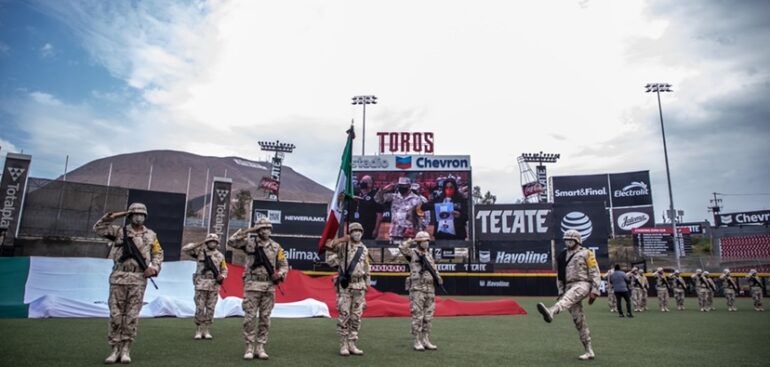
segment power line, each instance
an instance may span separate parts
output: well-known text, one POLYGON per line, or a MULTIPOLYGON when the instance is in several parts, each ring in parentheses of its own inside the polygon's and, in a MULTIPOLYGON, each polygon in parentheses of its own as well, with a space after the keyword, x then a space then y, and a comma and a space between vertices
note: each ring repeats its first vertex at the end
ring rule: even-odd
POLYGON ((743 194, 733 193, 716 193, 717 195, 728 196, 766 196, 770 195, 770 193, 747 193, 743 194))

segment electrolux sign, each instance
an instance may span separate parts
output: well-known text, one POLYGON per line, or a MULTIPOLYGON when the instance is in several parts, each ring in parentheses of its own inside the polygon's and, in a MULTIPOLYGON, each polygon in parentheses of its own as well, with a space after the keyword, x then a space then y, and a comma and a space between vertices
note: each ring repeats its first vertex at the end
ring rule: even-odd
POLYGON ((352 159, 352 169, 355 171, 471 171, 470 156, 446 156, 424 155, 380 155, 378 156, 354 156, 352 159))
POLYGON ((566 202, 579 202, 587 201, 604 202, 607 207, 610 204, 608 182, 606 173, 597 175, 563 176, 552 177, 553 196, 555 203, 566 202))

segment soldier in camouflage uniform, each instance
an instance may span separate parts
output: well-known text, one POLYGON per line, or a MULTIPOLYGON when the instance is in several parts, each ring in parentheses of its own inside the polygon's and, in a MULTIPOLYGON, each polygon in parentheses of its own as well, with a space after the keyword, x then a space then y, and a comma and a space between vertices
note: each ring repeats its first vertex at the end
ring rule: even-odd
POLYGON ((182 252, 195 259, 197 264, 196 271, 193 276, 193 282, 195 290, 194 300, 196 305, 195 322, 197 326, 194 338, 196 340, 213 338, 209 330, 213 320, 215 308, 219 297, 220 286, 227 276, 228 270, 224 255, 218 249, 220 242, 219 236, 214 233, 209 233, 203 242, 191 243, 186 245, 182 248, 182 252))
POLYGON ((381 205, 391 201, 391 209, 390 242, 400 244, 404 238, 412 238, 420 227, 418 213, 415 211, 427 201, 423 198, 411 191, 411 180, 407 177, 400 177, 398 181, 397 192, 393 192, 396 185, 390 184, 378 191, 375 197, 375 201, 381 205))
POLYGON ((422 231, 417 233, 415 240, 405 240, 398 249, 410 263, 409 294, 411 306, 411 332, 415 339, 413 348, 417 351, 436 350, 437 346, 431 343, 430 338, 431 326, 435 308, 435 284, 443 285, 443 280, 437 270, 435 262, 429 249, 430 235, 426 232, 422 231), (416 243, 418 247, 414 249, 410 246, 416 243), (430 268, 429 269, 423 265, 424 260, 430 268))
POLYGON ((691 281, 692 281, 696 289, 698 300, 699 308, 701 312, 707 312, 707 294, 709 286, 705 279, 702 269, 696 269, 695 274, 691 277, 691 281))
POLYGON ((242 306, 245 314, 243 324, 246 347, 243 359, 250 360, 256 357, 263 360, 270 359, 263 346, 267 343, 270 324, 270 316, 275 303, 275 288, 285 279, 288 272, 288 262, 284 251, 281 246, 270 238, 272 231, 272 222, 266 218, 260 218, 254 227, 243 230, 239 230, 229 238, 228 243, 232 248, 244 250, 247 256, 243 277, 244 283, 244 296, 242 306), (249 238, 249 234, 257 232, 257 239, 249 238), (272 267, 272 275, 267 269, 272 267), (257 323, 257 313, 259 318, 257 323))
POLYGON ((610 276, 615 271, 611 268, 609 269, 604 277, 605 281, 607 294, 608 298, 608 305, 611 313, 617 312, 617 300, 612 283, 610 281, 610 276))
POLYGON ((590 332, 582 306, 582 300, 588 296, 590 306, 600 294, 600 281, 601 275, 596 258, 593 252, 580 246, 582 239, 580 233, 574 230, 568 230, 564 234, 566 249, 558 256, 558 270, 557 285, 560 298, 556 304, 549 308, 542 303, 538 303, 538 310, 543 316, 546 322, 551 322, 555 316, 565 310, 569 311, 579 332, 580 339, 585 349, 585 353, 579 356, 579 360, 588 360, 596 358, 592 348, 590 332))
POLYGON ((714 294, 716 290, 716 286, 714 280, 710 276, 708 271, 704 271, 703 274, 705 283, 707 284, 706 301, 706 307, 707 311, 712 311, 716 310, 713 302, 714 298, 714 294))
POLYGON ((669 278, 669 284, 673 284, 673 290, 676 301, 677 306, 677 310, 684 310, 685 308, 684 303, 686 291, 687 286, 684 280, 681 276, 678 268, 669 278))
POLYGON ((753 301, 754 309, 756 311, 764 311, 763 305, 762 301, 763 301, 764 286, 761 279, 758 277, 756 269, 751 269, 747 277, 749 284, 753 301))
POLYGON ((108 213, 98 220, 93 229, 100 236, 109 240, 110 251, 108 256, 115 262, 109 279, 110 284, 109 299, 110 319, 108 341, 112 348, 111 354, 105 359, 105 363, 112 364, 116 362, 131 363, 130 351, 131 345, 136 336, 138 320, 143 301, 148 278, 157 276, 160 270, 163 259, 163 251, 155 232, 143 226, 148 213, 145 205, 141 203, 132 203, 126 212, 108 213), (128 254, 126 239, 133 243, 147 266, 146 270, 142 271, 138 262, 128 254), (127 215, 127 224, 123 227, 111 224, 116 219, 127 215))
POLYGON ((656 288, 657 296, 659 300, 659 307, 661 312, 669 312, 668 306, 668 302, 669 296, 668 291, 671 286, 669 283, 668 278, 664 272, 662 267, 658 267, 655 272, 654 276, 656 280, 656 288))
POLYGON ((647 311, 648 309, 647 305, 649 289, 649 282, 644 271, 640 269, 639 274, 639 279, 642 286, 642 290, 640 294, 640 311, 647 311))
POLYGON ((737 308, 735 304, 735 299, 736 291, 740 291, 737 282, 731 275, 729 269, 724 269, 723 274, 719 276, 721 281, 722 279, 724 295, 726 300, 728 311, 731 312, 737 311, 737 308))
POLYGON ((363 227, 358 223, 350 223, 349 228, 349 235, 326 242, 326 260, 330 266, 340 268, 335 281, 337 296, 337 308, 338 312, 337 331, 340 338, 340 348, 339 352, 340 356, 363 355, 363 351, 354 344, 358 341, 362 317, 366 302, 366 292, 371 284, 369 255, 368 250, 361 240, 363 235, 363 227))
POLYGON ((633 267, 631 271, 627 274, 630 285, 631 283, 632 291, 631 296, 633 307, 635 312, 641 312, 643 285, 639 271, 638 267, 633 267))

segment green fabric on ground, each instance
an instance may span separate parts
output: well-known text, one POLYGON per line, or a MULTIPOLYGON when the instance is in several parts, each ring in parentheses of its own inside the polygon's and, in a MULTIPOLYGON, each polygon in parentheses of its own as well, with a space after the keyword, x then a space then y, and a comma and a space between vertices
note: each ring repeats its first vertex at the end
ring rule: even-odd
POLYGON ((24 304, 25 287, 29 271, 30 257, 4 257, 0 259, 0 318, 26 318, 28 314, 28 306, 24 304))

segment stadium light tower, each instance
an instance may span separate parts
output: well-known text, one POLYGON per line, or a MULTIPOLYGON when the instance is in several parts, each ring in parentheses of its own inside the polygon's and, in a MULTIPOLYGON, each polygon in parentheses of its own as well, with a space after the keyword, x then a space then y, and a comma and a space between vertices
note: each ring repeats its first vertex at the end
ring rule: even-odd
POLYGON ((670 173, 669 162, 667 152, 667 148, 665 132, 662 111, 660 96, 660 92, 672 92, 671 88, 671 84, 663 83, 650 83, 645 86, 647 93, 653 92, 656 93, 658 102, 662 136, 666 169, 668 188, 670 203, 670 212, 669 217, 672 224, 672 237, 674 244, 676 257, 677 269, 680 269, 680 249, 676 224, 676 213, 674 209, 674 205, 670 173))
POLYGON ((536 173, 538 180, 545 190, 539 194, 540 202, 547 202, 547 172, 544 163, 555 163, 560 158, 560 154, 556 153, 544 153, 541 151, 538 153, 522 153, 521 156, 525 162, 534 163, 539 163, 536 167, 536 173))
POLYGON ((366 126, 365 128, 366 106, 368 104, 377 104, 377 97, 373 95, 361 95, 352 97, 352 105, 363 105, 363 115, 362 146, 362 155, 365 155, 365 142, 366 126))
POLYGON ((278 188, 275 193, 270 193, 269 198, 276 201, 278 200, 278 190, 280 186, 280 179, 282 163, 285 153, 292 153, 295 148, 295 144, 283 143, 278 140, 274 142, 260 141, 258 143, 263 151, 271 151, 275 152, 272 162, 272 170, 271 174, 273 179, 278 183, 278 188))

